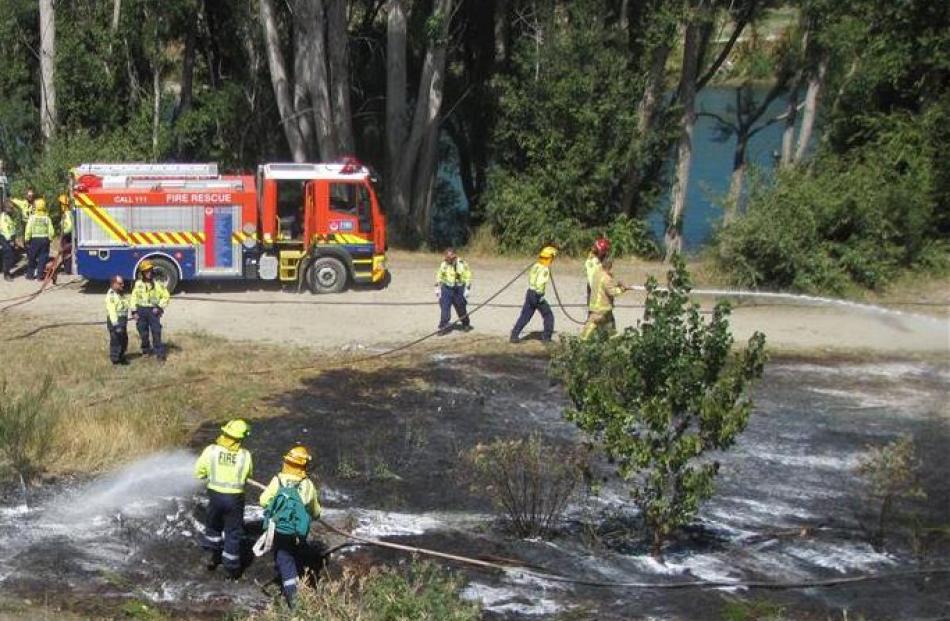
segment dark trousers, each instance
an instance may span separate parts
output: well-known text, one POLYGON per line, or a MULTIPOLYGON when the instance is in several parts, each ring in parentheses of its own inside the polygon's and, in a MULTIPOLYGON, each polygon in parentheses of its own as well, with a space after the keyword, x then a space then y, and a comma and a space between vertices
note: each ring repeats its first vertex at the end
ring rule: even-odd
POLYGON ((554 327, 554 316, 548 303, 543 296, 530 288, 526 293, 525 300, 520 315, 511 333, 512 338, 517 338, 533 316, 536 311, 541 314, 543 321, 543 327, 542 340, 548 341, 552 338, 554 327))
POLYGON ((464 327, 470 325, 470 321, 467 315, 467 302, 464 296, 464 291, 465 287, 461 285, 455 286, 450 286, 443 284, 441 287, 441 292, 439 300, 441 312, 440 320, 438 328, 441 330, 445 329, 449 326, 451 318, 451 308, 454 307, 457 315, 464 327))
POLYGON ((72 273, 72 234, 71 233, 61 236, 60 241, 59 252, 62 262, 62 267, 65 273, 70 274, 72 273))
POLYGON ((50 247, 50 240, 47 238, 33 238, 28 243, 28 260, 26 274, 27 279, 37 279, 42 277, 44 270, 49 259, 50 247))
POLYGON ((0 236, 0 260, 2 260, 2 271, 3 275, 9 275, 14 265, 14 256, 13 239, 9 240, 2 236, 0 236))
POLYGON ((297 536, 275 533, 273 542, 274 560, 275 569, 281 584, 281 589, 289 606, 293 606, 297 590, 301 564, 301 554, 307 543, 298 540, 297 536))
POLYGON ((209 502, 206 520, 203 547, 211 552, 215 562, 220 561, 229 572, 236 573, 241 570, 241 544, 244 532, 244 510, 245 500, 243 494, 225 494, 208 489, 209 502))
POLYGON ((118 323, 114 324, 107 317, 107 326, 109 334, 109 346, 110 360, 114 365, 125 359, 128 344, 127 319, 119 317, 118 323))
POLYGON ((141 350, 143 354, 149 354, 154 353, 158 359, 164 360, 166 355, 165 345, 162 340, 162 329, 161 320, 162 312, 159 308, 157 314, 155 311, 158 307, 137 307, 137 315, 136 326, 141 342, 141 350))

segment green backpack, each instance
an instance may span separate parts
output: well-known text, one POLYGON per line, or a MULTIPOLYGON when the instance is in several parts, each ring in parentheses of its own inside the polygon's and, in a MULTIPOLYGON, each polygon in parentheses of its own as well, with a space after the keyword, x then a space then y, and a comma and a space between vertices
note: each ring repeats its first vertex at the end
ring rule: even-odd
POLYGON ((275 496, 265 511, 264 529, 273 521, 277 533, 287 535, 294 535, 301 538, 306 538, 310 529, 311 516, 302 500, 298 489, 303 480, 290 485, 285 485, 278 479, 280 486, 275 496))

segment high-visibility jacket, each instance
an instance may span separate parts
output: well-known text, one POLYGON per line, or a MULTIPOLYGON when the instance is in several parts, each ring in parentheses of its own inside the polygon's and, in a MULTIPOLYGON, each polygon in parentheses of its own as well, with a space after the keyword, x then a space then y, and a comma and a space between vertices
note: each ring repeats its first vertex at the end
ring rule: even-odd
POLYGON ((34 214, 28 217, 24 233, 24 239, 28 241, 34 238, 41 238, 50 239, 55 236, 55 232, 52 221, 47 215, 39 214, 34 214))
POLYGON ((600 269, 595 274, 589 304, 589 311, 599 313, 611 312, 613 309, 614 299, 617 295, 621 294, 624 290, 606 270, 600 269))
POLYGON ((601 270, 601 263, 599 258, 593 252, 589 253, 584 265, 588 285, 592 290, 594 286, 594 277, 597 271, 601 270))
POLYGON ((113 324, 118 323, 120 319, 127 320, 130 306, 128 297, 124 296, 110 288, 107 293, 105 303, 108 319, 113 324))
POLYGON ((61 226, 62 231, 62 235, 68 235, 72 233, 73 229, 73 221, 71 212, 67 210, 62 213, 61 226))
POLYGON ((170 299, 170 295, 166 287, 163 283, 155 281, 147 282, 142 279, 137 279, 133 288, 130 299, 130 305, 132 309, 157 307, 163 309, 167 307, 170 299))
POLYGON ((16 235, 16 223, 11 215, 6 212, 0 212, 0 236, 2 236, 12 242, 16 235))
POLYGON ((238 445, 233 448, 229 448, 217 443, 207 446, 197 460, 195 467, 195 476, 199 479, 207 479, 207 489, 225 494, 243 494, 246 480, 253 475, 253 464, 250 452, 238 445))
POLYGON ((533 265, 529 271, 529 288, 535 291, 538 295, 542 296, 545 294, 546 286, 550 279, 550 271, 549 267, 538 262, 533 265))
POLYGON ((461 285, 467 286, 471 284, 472 273, 466 262, 459 257, 454 265, 444 260, 440 265, 436 273, 436 283, 454 287, 461 285))
POLYGON ((292 486, 297 485, 297 490, 300 497, 307 510, 313 518, 318 518, 322 511, 318 498, 316 487, 309 478, 286 473, 282 473, 274 476, 260 496, 259 501, 260 506, 266 508, 276 495, 281 486, 292 486))

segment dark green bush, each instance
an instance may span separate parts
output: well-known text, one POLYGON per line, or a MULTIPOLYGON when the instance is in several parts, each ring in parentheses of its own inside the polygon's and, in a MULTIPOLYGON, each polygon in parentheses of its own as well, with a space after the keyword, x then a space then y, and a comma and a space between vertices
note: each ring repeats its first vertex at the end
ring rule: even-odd
POLYGON ((842 156, 824 150, 809 167, 781 171, 771 184, 760 179, 752 185, 746 214, 720 231, 716 258, 738 286, 779 288, 803 291, 843 293, 850 288, 881 289, 901 270, 934 265, 946 254, 941 245, 937 225, 936 149, 931 130, 940 115, 931 114, 916 118, 898 113, 866 122, 868 132, 876 138, 842 156))

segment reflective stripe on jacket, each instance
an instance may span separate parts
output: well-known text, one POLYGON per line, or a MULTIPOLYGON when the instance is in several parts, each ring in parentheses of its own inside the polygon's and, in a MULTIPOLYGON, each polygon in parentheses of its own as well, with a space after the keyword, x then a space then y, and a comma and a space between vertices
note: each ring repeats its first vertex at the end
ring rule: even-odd
POLYGON ((0 212, 0 235, 7 239, 8 241, 12 241, 16 235, 16 224, 12 216, 5 212, 0 212))
POLYGON ((127 297, 120 294, 110 288, 106 295, 106 299, 105 304, 109 321, 113 324, 118 323, 120 318, 126 320, 128 316, 130 305, 127 297))
POLYGON ((472 276, 471 271, 467 264, 459 257, 454 265, 445 261, 441 263, 436 273, 436 279, 437 283, 452 287, 462 285, 470 285, 472 276))
POLYGON ((62 233, 64 235, 68 235, 72 233, 73 229, 73 222, 72 215, 70 211, 65 211, 62 215, 61 223, 62 233))
POLYGON ((595 273, 594 282, 589 303, 589 311, 599 313, 604 313, 612 311, 615 297, 623 292, 623 288, 619 286, 613 278, 607 271, 600 269, 595 273))
POLYGON ((243 494, 246 480, 253 474, 253 466, 250 452, 243 448, 231 450, 218 444, 213 444, 206 447, 198 459, 195 466, 195 477, 201 479, 208 479, 207 489, 226 494, 243 494))
POLYGON ((594 253, 589 253, 584 265, 588 285, 592 290, 594 287, 594 276, 601 268, 601 263, 598 257, 594 253))
POLYGON ((155 281, 148 283, 141 279, 136 280, 131 294, 130 303, 131 308, 135 309, 142 307, 156 307, 164 309, 168 304, 170 299, 170 295, 166 287, 163 283, 155 281))
POLYGON ((540 263, 536 263, 530 268, 529 275, 529 288, 533 290, 541 296, 545 295, 546 286, 550 279, 550 268, 540 263))
POLYGON ((269 484, 261 494, 259 500, 260 506, 266 508, 276 495, 281 486, 289 485, 293 486, 300 482, 297 490, 302 502, 303 502, 311 516, 315 519, 319 517, 322 511, 321 507, 318 500, 318 494, 315 486, 309 478, 305 478, 289 474, 283 473, 273 477, 269 484))
POLYGON ((55 234, 53 225, 51 219, 45 215, 33 214, 28 218, 25 229, 24 236, 24 240, 29 240, 35 237, 42 238, 51 239, 55 234))

